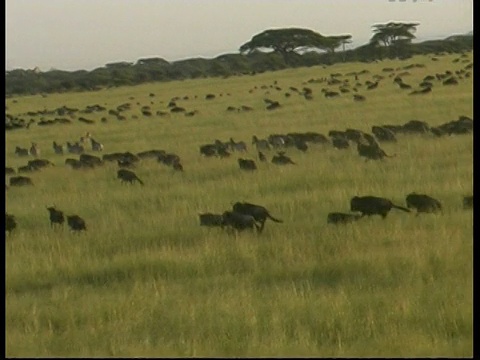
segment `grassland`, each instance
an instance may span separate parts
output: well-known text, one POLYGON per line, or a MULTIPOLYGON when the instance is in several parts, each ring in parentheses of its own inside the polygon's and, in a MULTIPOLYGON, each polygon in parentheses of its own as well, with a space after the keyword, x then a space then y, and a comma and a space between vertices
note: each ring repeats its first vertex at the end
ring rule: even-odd
MULTIPOLYGON (((439 57, 437 62, 428 57, 368 64, 355 63, 281 71, 251 76, 181 81, 109 89, 93 92, 28 96, 6 99, 7 113, 17 114, 66 106, 82 109, 95 103, 110 109, 128 101, 133 105, 122 122, 104 113, 83 115, 97 122, 93 125, 78 122, 10 131, 6 133, 6 166, 19 167, 27 161, 14 155, 15 146, 28 147, 33 140, 56 166, 31 175, 34 187, 10 188, 6 191, 6 210, 17 217, 18 227, 6 240, 6 356, 11 357, 96 356, 122 357, 209 356, 234 357, 268 356, 297 357, 469 357, 473 355, 473 212, 462 210, 462 196, 473 193, 473 136, 467 135, 441 137, 399 134, 397 144, 382 143, 384 150, 396 158, 366 162, 353 149, 339 151, 330 146, 312 145, 306 153, 291 149, 286 152, 298 165, 281 167, 262 162, 255 173, 242 173, 234 155, 231 159, 202 158, 198 146, 232 137, 249 143, 253 135, 264 137, 274 133, 358 129, 369 133, 372 125, 403 124, 412 119, 423 120, 434 126, 456 119, 461 115, 473 116, 472 78, 460 80, 457 86, 444 86, 435 81, 432 93, 413 97, 396 86, 383 68, 399 68, 415 62, 426 66, 409 69, 403 81, 415 86, 427 75, 457 70, 464 66, 455 54, 439 57), (104 144, 106 152, 162 149, 180 155, 185 172, 180 174, 152 160, 144 160, 135 170, 146 186, 123 186, 116 178, 116 163, 83 172, 64 166, 66 156, 54 155, 51 142, 75 141, 87 131, 104 144), (417 216, 393 210, 385 220, 370 216, 350 225, 336 226, 325 223, 328 211, 349 211, 349 199, 356 195, 380 195, 403 205, 406 194, 414 191, 438 198, 444 206, 444 215, 417 216), (261 237, 246 232, 234 237, 218 229, 206 229, 198 225, 198 212, 224 212, 233 202, 245 200, 266 206, 283 224, 268 222, 261 237), (385 76, 376 90, 358 89, 367 99, 364 103, 354 102, 350 93, 328 100, 320 93, 325 84, 305 83, 309 79, 369 70, 358 81, 372 80, 374 74, 385 76), (46 206, 53 204, 68 214, 77 213, 87 221, 88 232, 78 235, 50 228, 46 206), (178 105, 200 112, 191 118, 178 113, 165 117, 156 116, 155 110, 166 110, 168 101, 178 95, 178 105), (296 95, 283 96, 290 86, 313 89, 313 101, 296 95), (264 97, 280 101, 281 109, 265 111, 264 97), (251 105, 252 112, 230 113, 227 106, 251 105), (142 117, 140 107, 150 105, 154 116, 142 117), (212 100, 204 100, 209 92, 217 96, 212 100)), ((250 145, 248 158, 257 158, 250 145)))

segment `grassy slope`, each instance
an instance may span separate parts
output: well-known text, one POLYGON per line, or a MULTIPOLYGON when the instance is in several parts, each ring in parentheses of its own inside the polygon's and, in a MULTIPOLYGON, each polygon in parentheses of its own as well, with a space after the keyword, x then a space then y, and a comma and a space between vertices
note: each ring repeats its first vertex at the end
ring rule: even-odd
MULTIPOLYGON (((466 64, 451 62, 458 55, 448 55, 433 63, 427 56, 401 62, 387 61, 376 64, 339 64, 326 68, 316 67, 226 79, 211 79, 153 84, 87 93, 24 97, 6 100, 9 114, 68 106, 79 108, 99 103, 109 109, 129 101, 133 105, 124 122, 103 113, 81 115, 98 123, 46 126, 8 132, 6 136, 6 166, 19 167, 27 162, 14 156, 14 147, 38 142, 43 156, 58 166, 33 174, 34 188, 13 188, 6 191, 7 211, 16 215, 20 227, 6 240, 6 332, 7 356, 471 356, 473 341, 472 213, 461 209, 461 197, 473 191, 473 138, 467 135, 439 138, 401 135, 397 144, 382 144, 386 152, 398 155, 384 162, 363 162, 354 149, 338 151, 328 146, 314 146, 305 154, 295 150, 286 151, 299 165, 291 168, 260 163, 258 172, 248 175, 239 171, 235 156, 225 160, 200 158, 198 147, 202 144, 232 138, 250 143, 252 135, 263 137, 276 133, 357 129, 369 132, 372 125, 402 124, 415 118, 436 125, 473 113, 472 81, 465 79, 456 86, 443 86, 436 81, 432 94, 417 97, 399 89, 382 69, 421 62, 427 67, 410 69, 404 81, 415 86, 425 75, 457 70, 466 64), (162 149, 179 154, 186 171, 182 175, 153 161, 143 161, 135 171, 146 186, 122 186, 115 178, 116 167, 113 163, 92 171, 73 171, 63 165, 65 157, 54 155, 51 142, 74 141, 87 131, 105 144, 106 152, 162 149), (443 201, 445 214, 416 217, 394 209, 384 221, 378 217, 364 219, 353 225, 334 227, 325 223, 329 211, 348 211, 351 196, 369 194, 388 197, 400 205, 411 191, 429 194, 443 201), (261 238, 250 234, 229 236, 219 230, 198 227, 198 212, 222 212, 238 199, 263 204, 285 224, 267 223, 261 238), (320 91, 326 84, 304 84, 308 79, 365 69, 371 73, 359 76, 362 83, 378 73, 386 77, 375 90, 358 89, 368 100, 364 103, 354 102, 349 93, 338 99, 325 99, 320 91), (77 236, 65 230, 50 230, 45 206, 54 203, 68 214, 76 213, 87 219, 88 233, 77 236), (187 97, 177 102, 188 110, 200 110, 198 115, 143 118, 139 108, 145 104, 162 111, 173 96, 187 97), (283 94, 289 86, 313 88, 314 100, 308 101, 294 94, 288 100, 283 94), (265 112, 264 97, 280 101, 282 109, 265 112), (244 105, 254 107, 252 112, 228 113, 226 107, 244 105), (208 92, 218 95, 213 101, 203 99, 208 92), (282 92, 270 87, 276 81, 282 92), (108 123, 99 122, 106 115, 108 123)), ((256 158, 251 146, 248 158, 256 158)))

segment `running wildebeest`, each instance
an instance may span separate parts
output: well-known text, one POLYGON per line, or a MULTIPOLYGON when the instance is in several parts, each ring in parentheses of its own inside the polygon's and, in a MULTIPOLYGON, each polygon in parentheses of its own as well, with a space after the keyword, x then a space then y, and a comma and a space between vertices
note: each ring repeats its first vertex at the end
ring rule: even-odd
POLYGON ((278 152, 277 155, 274 155, 271 161, 273 163, 279 165, 284 165, 291 164, 296 165, 296 163, 292 161, 290 157, 286 156, 284 152, 278 152))
POLYGON ((57 144, 54 140, 53 142, 53 147, 55 154, 62 155, 63 155, 64 151, 63 146, 59 144, 57 144))
POLYGON ((442 206, 440 202, 436 199, 424 194, 412 193, 406 196, 406 203, 408 208, 415 208, 417 211, 417 217, 421 212, 428 213, 434 213, 438 211, 442 212, 442 206))
POLYGON ((262 231, 266 220, 270 219, 275 222, 279 223, 283 223, 283 221, 279 219, 273 217, 265 207, 245 202, 241 203, 242 202, 236 202, 233 206, 233 211, 239 213, 252 216, 256 221, 260 223, 260 231, 262 231))
POLYGON ((5 175, 12 175, 16 173, 15 169, 10 167, 6 167, 5 170, 5 175))
POLYGON ((138 181, 143 187, 144 183, 137 177, 137 175, 133 172, 125 169, 121 169, 117 171, 117 178, 121 180, 122 183, 127 182, 131 183, 132 184, 136 181, 138 181))
POLYGON ((356 196, 351 199, 350 204, 350 211, 357 211, 362 213, 361 217, 368 215, 381 215, 383 219, 388 215, 389 211, 393 208, 399 209, 406 212, 410 212, 410 210, 404 207, 393 204, 391 201, 385 198, 372 196, 366 196, 360 197, 356 196))
POLYGON ((79 216, 77 215, 67 215, 67 221, 69 228, 70 226, 71 231, 85 231, 87 230, 85 221, 79 216))
POLYGON ((244 159, 240 158, 239 157, 238 162, 240 169, 246 170, 249 171, 257 170, 257 167, 254 160, 248 159, 244 159))
POLYGON ((202 226, 215 227, 222 227, 223 225, 223 216, 220 214, 206 213, 202 213, 204 214, 199 214, 200 225, 202 226))
POLYGON ((29 150, 25 148, 21 148, 18 146, 16 146, 15 150, 15 154, 19 156, 28 156, 29 154, 29 150))
POLYGON ((267 159, 265 155, 260 151, 258 151, 258 157, 260 161, 265 162, 267 161, 267 159))
POLYGON ((463 208, 466 209, 473 209, 473 195, 469 195, 471 196, 464 196, 463 201, 463 208))
POLYGON ((11 177, 9 180, 10 187, 11 186, 18 186, 33 185, 33 184, 32 180, 28 177, 22 176, 17 176, 15 177, 11 177))
POLYGON ((92 137, 90 137, 91 145, 93 151, 103 151, 104 145, 99 142, 95 141, 92 137))
POLYGON ((225 211, 222 215, 222 227, 229 226, 235 230, 242 231, 246 229, 251 229, 252 231, 256 230, 259 234, 261 231, 261 229, 253 216, 240 213, 233 211, 225 211))
POLYGON ((353 222, 361 218, 363 216, 362 215, 337 212, 332 212, 327 215, 327 223, 337 224, 340 223, 348 223, 353 222))
POLYGON ((5 224, 6 232, 8 232, 10 234, 17 226, 16 220, 14 215, 13 215, 6 213, 6 219, 5 224))
POLYGON ((358 141, 357 145, 357 149, 358 153, 361 157, 365 157, 367 159, 364 161, 373 160, 380 160, 384 158, 385 157, 393 157, 396 155, 387 155, 383 149, 381 149, 378 145, 366 144, 358 141))
POLYGON ((228 144, 230 148, 232 151, 245 152, 247 151, 247 147, 245 142, 243 141, 235 142, 231 136, 230 141, 228 144))
POLYGON ((256 135, 253 135, 252 140, 252 145, 255 145, 257 149, 257 151, 264 150, 270 150, 271 148, 269 141, 265 139, 258 139, 256 135))
POLYGON ((172 168, 176 171, 178 171, 183 172, 184 170, 183 165, 179 162, 181 161, 176 161, 172 164, 172 168))
POLYGON ((28 161, 27 165, 33 168, 38 169, 45 168, 43 167, 55 166, 52 162, 46 159, 34 159, 36 160, 32 160, 28 161))
POLYGON ((54 225, 54 224, 63 225, 65 218, 64 220, 64 215, 62 211, 55 209, 55 206, 50 206, 52 207, 46 207, 49 212, 49 214, 50 224, 53 229, 54 225))

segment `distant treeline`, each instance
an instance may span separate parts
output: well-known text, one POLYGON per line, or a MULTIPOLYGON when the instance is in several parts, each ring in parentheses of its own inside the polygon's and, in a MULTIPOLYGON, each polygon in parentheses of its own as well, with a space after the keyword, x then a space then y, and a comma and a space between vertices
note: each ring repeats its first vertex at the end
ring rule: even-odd
POLYGON ((285 55, 275 52, 266 53, 258 51, 246 55, 238 54, 225 54, 212 59, 196 58, 173 62, 169 62, 161 58, 140 59, 135 63, 123 62, 107 64, 103 67, 89 71, 83 70, 70 72, 57 70, 51 70, 47 72, 18 69, 6 72, 5 83, 6 96, 77 91, 89 91, 107 87, 112 87, 130 85, 136 85, 148 82, 155 82, 208 77, 224 77, 240 75, 247 75, 290 68, 320 65, 329 65, 340 62, 371 62, 376 60, 400 58, 406 59, 414 55, 425 54, 457 53, 473 50, 473 34, 451 36, 443 40, 435 40, 414 44, 404 44, 400 46, 380 47, 369 44, 343 52, 328 53, 308 52, 301 55, 293 52, 285 55))

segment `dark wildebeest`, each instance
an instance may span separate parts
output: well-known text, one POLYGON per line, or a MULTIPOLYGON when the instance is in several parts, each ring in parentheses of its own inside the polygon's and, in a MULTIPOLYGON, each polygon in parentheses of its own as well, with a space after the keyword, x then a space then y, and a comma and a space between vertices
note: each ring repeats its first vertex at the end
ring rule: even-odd
POLYGON ((46 159, 36 159, 34 160, 27 161, 29 162, 26 164, 32 168, 39 169, 46 167, 53 166, 55 165, 50 161, 46 159))
POLYGON ((440 202, 436 199, 424 194, 412 193, 406 196, 406 203, 408 208, 415 208, 417 211, 417 217, 421 212, 428 213, 434 213, 438 211, 442 212, 442 206, 440 202))
POLYGON ((222 227, 229 226, 234 229, 240 231, 247 229, 256 230, 258 234, 261 232, 261 228, 259 226, 256 222, 253 216, 240 213, 233 211, 225 211, 222 215, 222 227))
POLYGON ((10 234, 17 226, 16 220, 14 215, 13 215, 6 213, 6 219, 5 224, 6 232, 8 232, 10 234))
POLYGON ((464 196, 463 201, 463 208, 466 209, 473 209, 473 195, 469 195, 471 196, 464 196))
POLYGON ((241 169, 249 171, 257 170, 257 167, 254 160, 249 159, 245 159, 239 158, 238 161, 240 168, 241 169))
POLYGON ((255 145, 257 149, 257 151, 264 150, 270 150, 271 148, 271 146, 268 140, 264 139, 258 139, 256 135, 253 135, 252 140, 252 145, 255 145))
POLYGON ((79 216, 77 215, 68 215, 67 217, 67 221, 68 225, 72 231, 80 231, 84 230, 85 231, 87 230, 85 221, 79 216))
POLYGON ((283 223, 283 221, 279 219, 273 217, 265 207, 245 202, 241 203, 242 202, 236 202, 233 206, 233 211, 239 213, 246 215, 254 216, 255 221, 259 222, 261 226, 259 231, 262 231, 264 227, 265 222, 268 218, 275 222, 279 223, 283 223))
POLYGON ((278 165, 284 165, 291 164, 295 165, 296 164, 292 161, 290 157, 286 156, 284 152, 278 152, 276 156, 275 154, 272 158, 271 162, 278 165))
POLYGON ((21 148, 17 146, 16 146, 15 150, 15 154, 19 156, 28 156, 29 154, 29 150, 25 148, 21 148))
POLYGON ((337 212, 332 212, 327 215, 327 223, 337 224, 340 223, 348 223, 353 222, 361 218, 363 216, 356 214, 352 214, 337 212))
POLYGON ((9 180, 10 186, 18 186, 33 185, 33 184, 32 180, 28 177, 22 176, 18 176, 14 177, 11 177, 9 180))
POLYGON ((234 138, 230 138, 229 146, 232 151, 245 152, 247 151, 247 147, 245 142, 243 141, 236 142, 232 139, 234 138))
POLYGON ((81 162, 92 166, 92 167, 97 166, 103 165, 103 160, 96 156, 87 154, 80 154, 79 159, 81 162))
POLYGON ((15 169, 10 167, 6 167, 5 170, 5 175, 12 175, 16 173, 15 169))
POLYGON ((90 137, 91 145, 93 151, 103 151, 104 145, 99 142, 95 141, 94 139, 90 137))
POLYGON ((181 161, 176 161, 172 164, 172 168, 176 171, 178 171, 183 172, 184 170, 183 165, 179 162, 181 161))
POLYGON ((384 158, 385 157, 394 157, 395 155, 390 156, 386 154, 384 150, 382 149, 377 145, 366 144, 358 141, 357 148, 358 153, 361 157, 365 157, 367 159, 364 161, 373 160, 380 160, 384 158))
POLYGON ((63 146, 59 144, 57 144, 54 140, 53 142, 53 147, 55 154, 62 155, 63 155, 64 151, 63 146))
POLYGON ((267 159, 265 155, 260 151, 258 151, 258 157, 260 161, 265 162, 267 161, 267 159))
POLYGON ((54 225, 54 224, 63 225, 65 218, 64 220, 64 215, 62 211, 55 209, 54 205, 50 207, 46 207, 49 212, 49 216, 51 227, 55 226, 54 225))
POLYGON ((202 226, 217 227, 222 227, 223 225, 223 216, 220 214, 206 213, 202 213, 204 214, 199 214, 200 225, 202 226))
POLYGON ((125 169, 121 169, 117 171, 117 178, 121 180, 122 183, 127 182, 131 183, 132 184, 136 181, 138 181, 141 185, 145 185, 144 184, 137 176, 134 172, 125 169))
POLYGON ((388 215, 389 211, 393 208, 399 209, 406 212, 410 212, 410 210, 404 207, 393 204, 390 200, 384 198, 372 196, 366 196, 360 197, 356 196, 351 199, 350 204, 350 211, 358 211, 362 213, 361 217, 368 215, 381 215, 383 219, 388 215))

